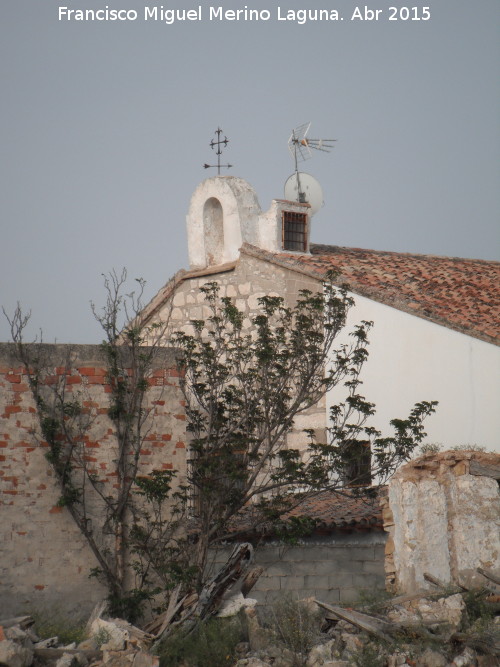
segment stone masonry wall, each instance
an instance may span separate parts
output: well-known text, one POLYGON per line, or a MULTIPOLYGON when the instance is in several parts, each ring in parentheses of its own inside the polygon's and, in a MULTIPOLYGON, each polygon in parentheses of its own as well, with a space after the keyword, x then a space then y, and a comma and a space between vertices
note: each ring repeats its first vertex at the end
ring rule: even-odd
MULTIPOLYGON (((266 295, 283 296, 287 305, 294 306, 299 295, 299 290, 306 289, 316 292, 321 288, 320 282, 307 276, 242 253, 240 258, 236 263, 221 271, 218 267, 214 267, 213 272, 207 269, 199 272, 192 272, 177 286, 171 303, 166 304, 154 317, 166 321, 170 318, 174 329, 190 330, 189 321, 196 319, 204 319, 209 316, 208 308, 204 304, 204 295, 200 292, 200 288, 210 282, 217 282, 220 287, 220 297, 230 297, 240 311, 244 313, 244 326, 246 330, 251 330, 251 317, 258 313, 258 299, 266 295)), ((293 430, 287 437, 289 446, 300 448, 307 442, 302 430, 310 428, 324 430, 326 417, 325 400, 321 399, 316 405, 296 417, 293 430)))
POLYGON ((384 525, 389 534, 386 547, 386 570, 388 587, 396 592, 409 593, 432 587, 423 577, 427 572, 445 583, 460 584, 480 567, 500 572, 500 455, 473 451, 449 451, 438 454, 428 453, 400 468, 389 484, 388 502, 383 509, 384 525))
MULTIPOLYGON (((97 562, 67 510, 58 505, 59 493, 52 470, 45 457, 48 448, 41 439, 35 406, 23 369, 16 359, 14 345, 0 343, 0 609, 4 615, 16 614, 45 606, 58 608, 65 613, 84 613, 107 594, 105 589, 88 576, 90 568, 97 566, 97 562)), ((99 346, 55 346, 44 346, 51 361, 51 371, 56 379, 67 372, 66 360, 71 354, 71 371, 67 379, 67 391, 79 396, 85 407, 92 412, 94 419, 85 437, 85 448, 104 484, 113 485, 113 461, 116 449, 114 427, 107 415, 110 389, 106 381, 105 361, 99 346)), ((182 474, 185 470, 185 418, 182 398, 172 353, 162 353, 154 367, 147 396, 154 411, 154 422, 141 451, 140 469, 144 474, 154 469, 177 469, 182 474)), ((92 520, 98 522, 103 517, 95 516, 92 520)))
MULTIPOLYGON (((267 604, 287 591, 300 597, 315 595, 326 602, 348 602, 358 598, 360 591, 384 587, 384 547, 386 536, 383 532, 373 531, 365 534, 339 535, 327 539, 307 540, 292 549, 277 545, 261 545, 256 551, 256 563, 264 566, 265 570, 250 595, 267 604)), ((169 317, 174 328, 190 330, 189 320, 205 318, 210 315, 200 288, 213 280, 219 284, 221 297, 231 297, 238 309, 244 313, 244 327, 251 330, 251 317, 258 312, 258 298, 267 295, 282 295, 289 306, 294 306, 302 288, 317 292, 321 287, 319 281, 308 276, 273 264, 242 252, 238 261, 232 264, 188 273, 177 286, 171 302, 165 304, 156 317, 166 321, 169 317)), ((322 431, 326 425, 325 403, 323 398, 318 404, 296 417, 294 430, 288 435, 288 446, 300 448, 307 442, 302 429, 311 428, 322 431)), ((219 553, 216 563, 223 564, 226 551, 219 553)))

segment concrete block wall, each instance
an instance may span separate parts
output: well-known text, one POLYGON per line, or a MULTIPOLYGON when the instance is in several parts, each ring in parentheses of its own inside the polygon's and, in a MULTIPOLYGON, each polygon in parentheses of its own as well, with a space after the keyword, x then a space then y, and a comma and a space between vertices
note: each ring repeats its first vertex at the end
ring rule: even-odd
MULTIPOLYGON (((65 613, 86 613, 100 599, 106 596, 106 590, 94 579, 89 579, 89 570, 98 564, 87 543, 74 523, 67 509, 58 505, 59 491, 51 468, 45 457, 48 448, 41 438, 35 407, 24 370, 17 361, 13 344, 0 344, 0 610, 5 615, 14 615, 37 608, 56 607, 65 613)), ((67 390, 80 396, 85 407, 92 411, 93 422, 85 436, 85 450, 104 485, 113 486, 116 445, 114 426, 107 415, 110 389, 106 381, 105 361, 99 346, 75 346, 55 345, 45 347, 52 365, 51 371, 56 379, 67 372, 66 361, 70 353, 72 363, 67 390)), ((185 418, 182 398, 172 353, 162 352, 153 371, 147 396, 154 413, 153 427, 148 434, 141 451, 140 468, 144 474, 156 469, 176 469, 182 474, 185 470, 185 418)), ((103 518, 97 511, 92 518, 94 524, 102 522, 103 518)))
POLYGON ((384 544, 364 544, 347 542, 343 544, 304 544, 284 550, 278 546, 261 548, 257 553, 256 562, 266 568, 250 595, 258 600, 267 604, 281 595, 288 593, 301 598, 313 596, 322 601, 330 604, 347 603, 357 600, 361 593, 384 588, 385 583, 384 568, 384 544))
MULTIPOLYGON (((298 599, 312 596, 328 604, 347 603, 357 601, 361 594, 385 589, 384 557, 385 533, 379 529, 363 533, 354 533, 350 535, 334 535, 322 538, 309 538, 292 547, 287 547, 278 543, 260 545, 255 551, 255 561, 252 565, 260 565, 264 567, 264 571, 247 597, 256 598, 262 604, 269 605, 275 600, 288 594, 298 599)), ((226 551, 217 554, 217 564, 222 563, 227 555, 226 551)))

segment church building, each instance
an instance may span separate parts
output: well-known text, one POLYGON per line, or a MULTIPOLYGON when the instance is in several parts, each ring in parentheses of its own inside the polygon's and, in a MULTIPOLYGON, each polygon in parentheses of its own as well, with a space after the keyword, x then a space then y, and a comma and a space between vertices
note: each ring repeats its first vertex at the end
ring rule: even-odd
MULTIPOLYGON (((200 183, 192 196, 187 217, 187 228, 190 269, 181 271, 159 291, 142 313, 146 323, 170 316, 176 329, 204 316, 202 285, 211 281, 219 282, 221 296, 230 297, 245 315, 248 326, 261 296, 268 294, 282 295, 289 305, 294 305, 300 289, 320 290, 328 270, 336 270, 338 285, 347 283, 356 303, 348 316, 345 337, 361 319, 375 322, 370 334, 369 358, 363 369, 361 393, 377 406, 377 413, 371 423, 384 434, 390 434, 389 421, 394 418, 406 418, 416 401, 439 401, 436 413, 426 420, 427 442, 441 445, 443 449, 473 444, 500 453, 500 262, 313 244, 314 224, 309 203, 274 199, 268 211, 261 210, 255 191, 245 180, 232 176, 216 176, 200 183)), ((327 423, 328 406, 345 398, 338 386, 317 406, 296 419, 294 432, 290 436, 293 447, 303 441, 303 428, 324 429, 327 423)))

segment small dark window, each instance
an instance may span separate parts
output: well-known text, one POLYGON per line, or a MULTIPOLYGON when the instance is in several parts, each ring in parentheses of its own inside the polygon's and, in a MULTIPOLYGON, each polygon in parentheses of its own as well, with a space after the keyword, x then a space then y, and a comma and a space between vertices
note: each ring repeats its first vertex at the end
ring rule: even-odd
POLYGON ((288 211, 283 211, 282 238, 283 250, 302 251, 307 251, 307 214, 299 213, 288 211))
POLYGON ((347 486, 357 487, 358 486, 370 486, 372 481, 371 468, 371 450, 369 441, 364 441, 352 440, 348 442, 343 455, 344 463, 344 479, 347 486))
POLYGON ((225 504, 234 504, 239 502, 244 491, 248 477, 248 465, 247 456, 244 451, 232 450, 228 451, 210 452, 205 451, 198 455, 193 452, 193 457, 190 461, 190 475, 192 484, 191 493, 191 511, 196 515, 200 514, 202 499, 200 492, 200 487, 204 488, 204 495, 209 497, 213 492, 218 499, 224 497, 225 504))

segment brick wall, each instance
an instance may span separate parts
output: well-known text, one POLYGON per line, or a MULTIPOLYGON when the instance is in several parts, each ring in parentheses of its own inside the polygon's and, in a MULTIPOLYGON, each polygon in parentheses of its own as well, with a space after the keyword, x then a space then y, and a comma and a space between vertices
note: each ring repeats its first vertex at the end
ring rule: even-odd
MULTIPOLYGON (((47 605, 58 607, 65 613, 84 613, 106 594, 106 590, 93 579, 88 578, 90 568, 98 565, 66 508, 58 506, 59 492, 50 466, 45 458, 47 446, 41 439, 34 402, 23 369, 16 359, 14 345, 0 343, 0 610, 5 614, 16 614, 47 605)), ((114 426, 107 414, 110 390, 106 380, 105 360, 99 346, 44 345, 54 382, 67 372, 67 362, 69 354, 71 369, 65 380, 69 396, 74 395, 92 415, 91 426, 85 434, 85 447, 89 461, 95 463, 95 470, 105 486, 114 484, 114 464, 116 445, 114 426)), ((147 396, 154 420, 141 450, 140 471, 146 473, 154 469, 177 469, 182 474, 185 470, 185 415, 172 353, 161 351, 161 356, 156 359, 147 396)), ((93 521, 102 521, 102 516, 93 516, 93 521)))
MULTIPOLYGON (((5 615, 14 615, 49 606, 70 614, 86 614, 98 600, 106 596, 106 589, 87 576, 97 562, 66 508, 58 506, 59 492, 50 466, 45 458, 47 448, 41 440, 35 407, 23 369, 17 362, 13 345, 0 344, 0 610, 5 615)), ((327 602, 347 602, 359 596, 359 590, 371 590, 384 584, 383 562, 384 534, 373 531, 306 540, 292 549, 271 543, 258 548, 256 560, 266 568, 252 594, 265 604, 286 591, 299 596, 313 595, 327 602)), ((107 415, 110 390, 106 382, 105 362, 99 346, 77 346, 56 345, 45 346, 56 378, 66 373, 66 359, 71 354, 71 370, 67 389, 78 395, 95 416, 86 438, 85 446, 100 475, 107 484, 113 485, 113 461, 116 449, 114 427, 107 415)), ((154 426, 148 434, 141 453, 141 473, 155 469, 177 469, 182 475, 185 471, 185 419, 181 393, 172 355, 165 351, 154 369, 148 399, 155 412, 154 426)), ((95 521, 103 520, 96 512, 95 521)))

